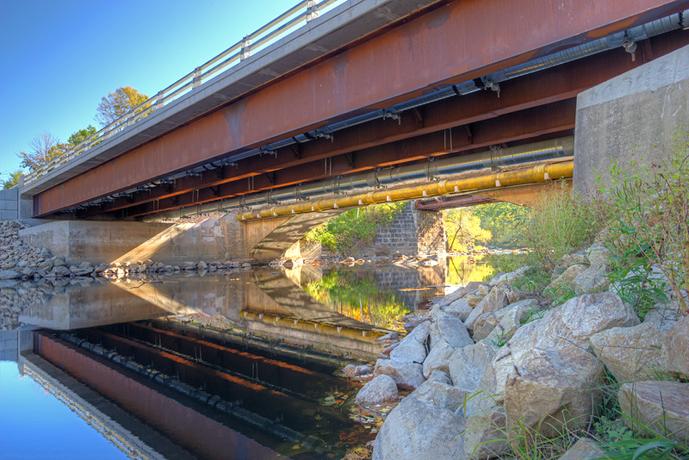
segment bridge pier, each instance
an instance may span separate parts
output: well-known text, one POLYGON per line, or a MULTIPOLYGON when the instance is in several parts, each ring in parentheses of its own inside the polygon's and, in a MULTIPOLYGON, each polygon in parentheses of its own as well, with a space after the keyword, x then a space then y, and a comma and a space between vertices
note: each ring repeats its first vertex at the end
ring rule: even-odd
POLYGON ((574 185, 577 192, 589 195, 597 191, 599 179, 604 186, 608 182, 611 165, 617 164, 623 170, 636 171, 635 165, 647 165, 668 159, 677 147, 677 143, 686 138, 689 131, 689 45, 658 58, 580 93, 577 99, 575 138, 575 158, 574 185))

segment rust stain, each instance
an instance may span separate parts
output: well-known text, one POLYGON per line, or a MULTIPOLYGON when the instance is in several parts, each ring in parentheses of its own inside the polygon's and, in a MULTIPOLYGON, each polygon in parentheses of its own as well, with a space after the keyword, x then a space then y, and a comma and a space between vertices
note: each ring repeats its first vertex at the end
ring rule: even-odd
POLYGON ((216 112, 209 114, 38 195, 35 201, 38 215, 45 215, 91 199, 128 188, 160 176, 190 167, 228 153, 299 133, 364 108, 382 107, 420 93, 426 89, 445 82, 475 77, 490 71, 517 63, 567 43, 577 43, 588 37, 621 29, 636 21, 660 16, 688 2, 660 0, 619 0, 612 2, 589 2, 585 9, 578 0, 514 0, 507 2, 500 0, 464 1, 458 0, 420 16, 326 60, 268 86, 216 112))

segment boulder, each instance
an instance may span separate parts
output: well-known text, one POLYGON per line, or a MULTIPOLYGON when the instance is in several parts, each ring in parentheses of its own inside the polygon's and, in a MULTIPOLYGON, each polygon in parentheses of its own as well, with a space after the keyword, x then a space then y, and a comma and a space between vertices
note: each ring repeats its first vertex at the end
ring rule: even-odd
POLYGON ((465 321, 471 313, 473 309, 469 302, 466 298, 462 298, 453 302, 441 310, 448 314, 453 315, 460 319, 461 321, 465 321))
POLYGON ((519 372, 506 382, 504 401, 508 430, 512 434, 518 433, 523 425, 533 428, 547 436, 557 435, 564 424, 569 429, 576 429, 586 427, 594 410, 602 396, 599 389, 603 374, 603 366, 594 355, 576 346, 569 345, 549 350, 534 349, 525 357, 518 368, 519 372))
POLYGON ((586 252, 586 256, 588 260, 591 267, 597 267, 605 269, 609 266, 610 252, 606 247, 599 243, 595 243, 590 246, 586 252))
POLYGON ((663 345, 663 352, 666 365, 667 371, 677 373, 685 378, 689 378, 689 316, 685 316, 672 327, 665 337, 663 345))
POLYGON ((506 433, 506 420, 504 407, 495 393, 495 375, 492 367, 488 366, 483 373, 476 389, 467 395, 464 407, 465 426, 464 437, 464 451, 466 459, 482 459, 500 457, 509 451, 506 433))
POLYGON ((420 459, 447 460, 463 458, 463 437, 464 419, 453 410, 457 403, 452 387, 433 382, 419 393, 415 392, 405 398, 388 415, 375 440, 372 457, 375 460, 416 460, 420 459))
POLYGON ((506 329, 512 329, 516 330, 521 324, 521 319, 530 311, 538 307, 538 301, 535 299, 525 299, 520 301, 513 303, 499 310, 485 313, 479 316, 474 323, 473 330, 473 336, 474 340, 481 340, 489 336, 494 329, 505 319, 505 325, 501 328, 502 332, 506 329))
POLYGON ((471 393, 479 389, 479 385, 485 374, 492 366, 491 363, 497 349, 490 344, 485 342, 479 342, 456 350, 449 359, 449 366, 450 376, 454 385, 458 388, 468 393, 471 393))
POLYGON ((516 270, 508 273, 499 274, 491 279, 488 283, 491 286, 496 286, 500 284, 509 284, 513 282, 522 276, 531 268, 527 266, 523 266, 516 270))
POLYGON ((431 327, 430 333, 431 341, 431 350, 423 363, 423 373, 426 378, 435 370, 439 370, 448 371, 448 361, 453 352, 457 349, 474 343, 462 321, 457 317, 453 315, 445 313, 441 313, 437 315, 431 327))
POLYGON ((525 299, 522 301, 516 302, 505 308, 504 312, 501 316, 498 324, 488 335, 485 340, 491 343, 498 345, 505 342, 511 338, 519 328, 525 324, 531 318, 535 318, 535 315, 543 315, 544 313, 535 299, 525 299))
POLYGON ((605 453, 594 440, 586 438, 580 438, 576 443, 561 456, 559 460, 597 460, 605 457, 605 453))
POLYGON ((585 265, 578 264, 570 266, 566 269, 545 288, 545 290, 556 290, 568 287, 573 289, 574 281, 578 275, 585 271, 588 267, 585 265))
POLYGON ((370 374, 372 371, 371 366, 365 365, 347 364, 342 370, 343 374, 348 378, 353 378, 362 376, 370 374))
POLYGON ((413 390, 422 384, 425 381, 422 370, 422 365, 417 363, 397 361, 392 359, 378 359, 374 369, 374 375, 387 375, 393 378, 399 388, 413 390))
POLYGON ((645 434, 652 434, 657 433, 682 443, 689 443, 689 383, 662 381, 643 381, 623 384, 618 393, 618 398, 625 422, 633 430, 645 434))
POLYGON ((399 397, 396 383, 393 378, 387 375, 378 375, 363 386, 358 393, 355 399, 356 404, 364 406, 376 405, 388 402, 396 401, 399 397))
POLYGON ((670 301, 669 302, 659 303, 654 306, 651 310, 647 312, 644 318, 644 323, 653 323, 657 326, 659 330, 666 331, 672 329, 679 320, 683 317, 680 310, 679 303, 680 302, 670 301))
POLYGON ((614 294, 607 292, 577 297, 546 313, 543 318, 529 323, 521 327, 493 359, 496 381, 496 395, 498 399, 504 398, 508 425, 514 425, 519 421, 530 427, 540 426, 547 433, 552 433, 566 416, 572 426, 580 426, 587 423, 598 395, 595 390, 602 376, 603 367, 599 360, 590 352, 589 338, 597 333, 613 327, 638 325, 639 321, 633 310, 627 306, 614 294))
POLYGON ((509 286, 502 284, 493 287, 490 291, 474 308, 468 317, 465 322, 467 328, 472 329, 474 324, 478 317, 487 312, 495 311, 500 309, 517 299, 514 292, 509 286))
POLYGON ((654 323, 644 323, 631 327, 616 327, 595 334, 591 337, 590 342, 594 352, 616 379, 619 383, 631 382, 651 379, 665 369, 662 350, 663 334, 654 323))
POLYGON ((402 362, 419 363, 423 363, 427 353, 426 344, 429 334, 431 326, 430 322, 424 321, 417 325, 405 338, 400 341, 399 345, 392 350, 390 354, 391 359, 402 362))
POLYGON ((472 282, 464 286, 459 287, 454 291, 448 294, 433 301, 433 307, 437 306, 443 308, 466 296, 466 295, 474 292, 480 287, 481 283, 476 282, 472 282))
POLYGON ((591 266, 580 273, 574 278, 572 285, 575 292, 578 296, 579 295, 605 291, 609 286, 609 281, 606 270, 606 266, 597 266, 591 266))
POLYGON ((430 328, 431 348, 436 344, 444 341, 453 348, 459 348, 474 343, 470 336, 466 327, 462 321, 457 317, 450 314, 444 313, 438 315, 430 328))
POLYGON ((447 372, 449 370, 448 365, 449 360, 456 348, 450 346, 446 341, 440 341, 433 346, 423 363, 423 374, 427 379, 434 371, 438 370, 447 372))
POLYGON ((436 407, 453 411, 463 408, 466 393, 448 382, 444 382, 437 378, 436 379, 428 380, 418 387, 410 396, 429 403, 436 407))

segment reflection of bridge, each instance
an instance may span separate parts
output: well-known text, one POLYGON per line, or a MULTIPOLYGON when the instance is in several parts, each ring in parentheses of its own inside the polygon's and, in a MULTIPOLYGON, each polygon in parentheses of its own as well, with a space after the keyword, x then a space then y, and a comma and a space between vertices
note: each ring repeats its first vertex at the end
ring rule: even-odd
MULTIPOLYGON (((167 104, 163 94, 146 108, 147 115, 20 189, 24 198, 33 200, 33 216, 48 217, 125 219, 204 212, 312 198, 345 191, 363 193, 374 189, 393 167, 427 167, 428 175, 418 180, 434 179, 432 160, 442 157, 462 163, 467 155, 484 149, 495 161, 509 148, 529 150, 527 144, 574 133, 577 94, 689 43, 689 34, 682 30, 686 1, 654 0, 628 0, 592 3, 583 9, 578 1, 465 1, 401 0, 380 2, 365 0, 344 3, 315 19, 307 14, 309 24, 251 56, 242 51, 242 61, 206 83, 192 78, 175 102, 167 104)), ((222 228, 244 247, 230 256, 271 258, 286 248, 262 248, 258 254, 252 250, 289 218, 259 225, 245 224, 245 229, 222 228)), ((506 177, 492 177, 480 188, 500 188, 506 177)), ((542 173, 539 181, 571 175, 571 166, 568 173, 542 173)), ((441 189, 441 194, 467 191, 458 186, 441 189)), ((281 215, 273 210, 261 217, 281 215)), ((319 207, 306 204, 306 211, 319 207)))
POLYGON ((245 343, 233 343, 222 339, 206 338, 198 332, 178 332, 162 323, 156 326, 139 323, 61 333, 33 332, 31 347, 20 354, 19 365, 22 372, 32 378, 132 458, 192 458, 192 454, 206 458, 239 458, 252 459, 285 458, 276 451, 318 459, 327 452, 341 452, 338 435, 341 430, 359 430, 338 407, 323 407, 319 402, 334 394, 345 397, 352 389, 347 381, 331 376, 333 368, 322 364, 311 365, 288 357, 283 359, 275 350, 265 353, 245 343))

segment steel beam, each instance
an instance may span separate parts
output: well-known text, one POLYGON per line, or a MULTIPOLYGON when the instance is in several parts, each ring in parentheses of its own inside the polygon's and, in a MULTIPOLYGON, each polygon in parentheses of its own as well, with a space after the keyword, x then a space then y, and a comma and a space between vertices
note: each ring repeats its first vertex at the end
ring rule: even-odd
POLYGON ((122 197, 99 208, 90 208, 85 217, 96 216, 188 193, 205 188, 275 172, 279 170, 341 155, 353 156, 356 151, 509 113, 519 110, 570 98, 582 91, 668 52, 689 41, 689 33, 671 33, 644 41, 634 62, 622 48, 570 63, 526 77, 502 83, 501 98, 490 92, 475 93, 434 103, 403 114, 399 123, 389 120, 379 120, 337 132, 333 140, 318 140, 278 150, 275 155, 240 160, 236 166, 227 166, 177 180, 172 184, 160 186, 152 190, 138 192, 127 198, 122 197))
POLYGON ((394 103, 420 95, 432 88, 473 78, 596 38, 679 11, 689 4, 688 0, 622 0, 611 2, 588 2, 583 6, 578 0, 515 0, 508 2, 500 0, 469 1, 455 0, 300 71, 288 76, 213 113, 209 114, 35 196, 36 215, 43 216, 97 197, 133 187, 157 177, 194 166, 222 155, 300 133, 365 110, 388 107, 394 103))
POLYGON ((350 157, 342 156, 331 159, 328 164, 322 160, 277 171, 269 177, 265 175, 253 177, 249 180, 226 183, 213 188, 202 189, 129 208, 120 217, 133 218, 244 195, 288 186, 307 181, 317 180, 411 162, 452 153, 459 153, 498 144, 502 144, 569 132, 574 128, 576 104, 574 98, 548 105, 514 113, 472 124, 470 129, 459 127, 360 151, 350 157))

